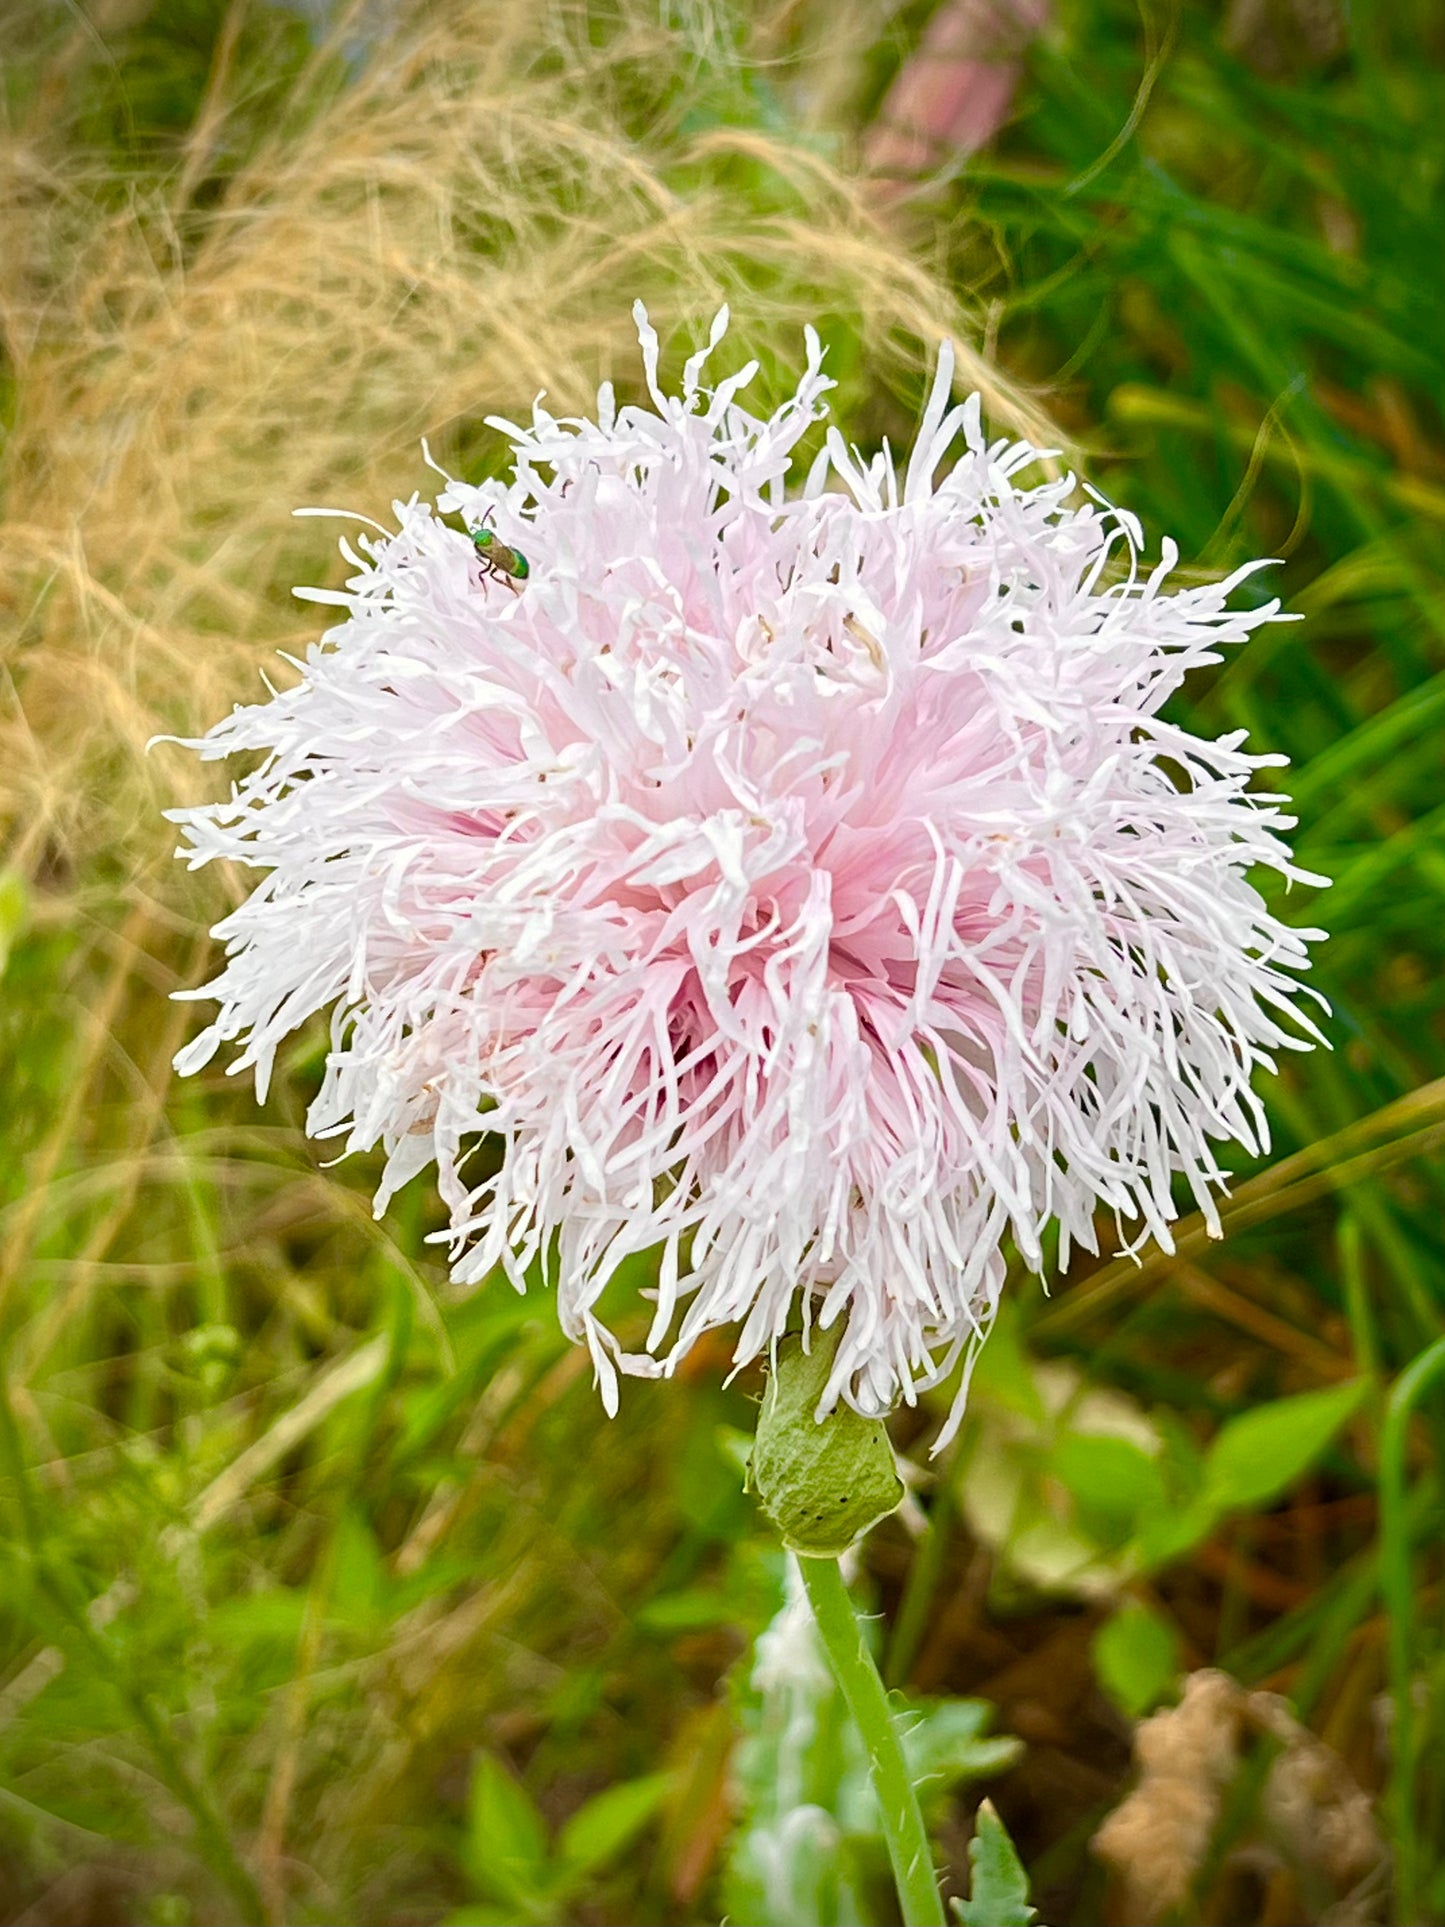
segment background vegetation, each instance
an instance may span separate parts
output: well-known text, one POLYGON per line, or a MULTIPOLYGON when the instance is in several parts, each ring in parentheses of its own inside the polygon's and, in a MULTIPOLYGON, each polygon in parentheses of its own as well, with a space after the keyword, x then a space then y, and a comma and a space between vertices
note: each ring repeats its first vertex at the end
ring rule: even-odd
MULTIPOLYGON (((781 1841, 792 1921, 887 1920, 865 1791, 818 1682, 780 1688, 745 1656, 784 1600, 781 1564, 739 1484, 752 1393, 704 1351, 675 1386, 634 1385, 611 1425, 540 1295, 448 1294, 420 1185, 375 1226, 366 1168, 327 1172, 300 1129, 321 1039, 297 1047, 264 1111, 221 1074, 177 1086, 168 1066, 193 1017, 166 994, 206 976, 221 883, 178 874, 160 808, 198 793, 194 762, 148 737, 202 727, 315 627, 287 592, 337 573, 324 525, 289 520, 301 502, 378 510, 422 481, 420 435, 475 473, 500 457, 482 417, 636 382, 629 304, 638 292, 681 344, 725 296, 776 389, 817 321, 854 438, 906 440, 933 341, 971 342, 994 424, 1050 437, 1204 572, 1265 552, 1300 623, 1273 628, 1188 697, 1187 716, 1288 753, 1304 858, 1335 885, 1284 910, 1332 928, 1318 965, 1336 1044, 1270 1086, 1276 1151, 1237 1185, 1220 1246, 1188 1227, 1176 1259, 1076 1267, 1050 1298, 1020 1278, 955 1450, 865 1550, 887 1669, 931 1714, 915 1743, 938 1771, 932 1822, 960 1892, 977 1799, 992 1796, 1051 1923, 1445 1920, 1440 1531, 1445 1404, 1418 1376, 1445 1312, 1444 255, 1445 29, 1431 2, 1065 0, 990 69, 1007 125, 976 152, 945 114, 924 148, 894 138, 958 7, 845 0, 375 1, 342 11, 245 0, 7 7, 0 31, 0 816, 8 839, 0 888, 0 1920, 16 1923, 778 1920, 781 1841), (1183 1698, 1140 1755, 1134 1722, 1183 1698)), ((899 1420, 898 1444, 924 1458, 928 1413, 899 1420)))

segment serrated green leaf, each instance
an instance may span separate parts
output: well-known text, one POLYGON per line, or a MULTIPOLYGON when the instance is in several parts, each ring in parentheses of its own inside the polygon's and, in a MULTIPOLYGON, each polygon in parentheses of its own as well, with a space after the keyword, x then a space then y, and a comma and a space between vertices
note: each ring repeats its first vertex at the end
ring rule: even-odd
POLYGON ((1276 1499, 1309 1468, 1345 1421, 1357 1410, 1369 1391, 1369 1381, 1362 1377, 1337 1386, 1284 1399, 1239 1415, 1222 1426, 1206 1456, 1203 1500, 1216 1514, 1236 1509, 1257 1507, 1276 1499))
POLYGON ((654 1774, 606 1789, 585 1804, 564 1826, 558 1840, 559 1853, 569 1876, 593 1871, 614 1857, 644 1828, 659 1806, 669 1783, 667 1774, 654 1774))
POLYGON ((1137 1718, 1151 1710, 1166 1695, 1177 1677, 1179 1661, 1179 1637, 1173 1623, 1138 1602, 1129 1602, 1102 1625, 1094 1638, 1092 1652, 1096 1673, 1103 1689, 1130 1718, 1137 1718))
POLYGON ((463 1856, 468 1873, 484 1896, 522 1907, 530 1916, 550 1875, 547 1833, 541 1818, 524 1788, 491 1755, 479 1754, 472 1776, 468 1812, 468 1827, 463 1856))
POLYGON ((1029 1904, 1027 1876, 1010 1839, 991 1802, 985 1800, 979 1808, 975 1834, 969 1849, 972 1888, 968 1900, 953 1900, 954 1914, 963 1927, 1032 1927, 1037 1911, 1029 1904))

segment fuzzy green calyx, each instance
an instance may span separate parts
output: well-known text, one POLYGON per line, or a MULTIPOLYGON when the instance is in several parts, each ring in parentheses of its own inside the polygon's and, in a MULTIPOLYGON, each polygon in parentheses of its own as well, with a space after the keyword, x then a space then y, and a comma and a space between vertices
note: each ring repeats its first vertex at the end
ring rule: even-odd
POLYGON ((791 1333, 780 1342, 761 1408, 749 1469, 749 1486, 790 1550, 807 1557, 838 1557, 865 1531, 897 1507, 904 1495, 884 1421, 865 1418, 842 1404, 820 1421, 815 1415, 836 1356, 842 1328, 838 1324, 826 1332, 813 1328, 807 1352, 800 1337, 791 1333))

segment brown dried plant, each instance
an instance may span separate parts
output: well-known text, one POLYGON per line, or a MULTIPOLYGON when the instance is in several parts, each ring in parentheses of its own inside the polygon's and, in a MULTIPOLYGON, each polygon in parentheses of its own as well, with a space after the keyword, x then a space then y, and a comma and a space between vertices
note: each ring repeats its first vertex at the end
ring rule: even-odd
MULTIPOLYGON (((1239 1780, 1250 1745, 1263 1741, 1271 1752, 1241 1836, 1214 1881, 1247 1871, 1267 1892, 1266 1919, 1328 1921, 1332 1927, 1367 1927, 1385 1896, 1385 1852, 1369 1797, 1354 1781, 1342 1758, 1295 1719, 1286 1702, 1275 1694, 1247 1690, 1221 1671, 1206 1668, 1187 1677, 1181 1704, 1141 1722, 1134 1736, 1140 1779, 1135 1789, 1108 1817, 1094 1837, 1094 1849, 1119 1877, 1123 1921, 1139 1927, 1179 1918, 1208 1864, 1231 1789, 1239 1780)), ((1232 1908, 1219 1914, 1211 1904, 1206 1918, 1238 1918, 1232 1908)))

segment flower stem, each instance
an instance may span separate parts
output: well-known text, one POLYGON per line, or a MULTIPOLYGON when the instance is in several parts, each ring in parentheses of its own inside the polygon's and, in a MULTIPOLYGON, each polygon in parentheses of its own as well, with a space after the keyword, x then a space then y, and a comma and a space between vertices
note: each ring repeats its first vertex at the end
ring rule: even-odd
POLYGON ((945 1927, 945 1917, 922 1817, 883 1685, 865 1642, 836 1558, 801 1556, 798 1563, 821 1639, 850 1713, 864 1741, 902 1911, 904 1927, 945 1927))

